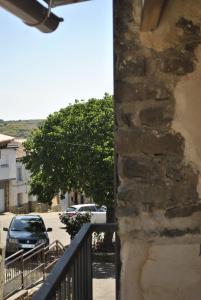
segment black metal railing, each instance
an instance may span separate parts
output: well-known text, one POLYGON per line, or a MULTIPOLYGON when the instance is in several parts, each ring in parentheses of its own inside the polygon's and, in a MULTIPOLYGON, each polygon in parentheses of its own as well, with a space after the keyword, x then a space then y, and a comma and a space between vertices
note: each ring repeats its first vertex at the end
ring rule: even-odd
POLYGON ((110 237, 112 241, 110 249, 114 253, 114 257, 118 258, 116 251, 118 251, 115 246, 116 234, 117 226, 114 224, 84 224, 81 229, 63 255, 59 260, 38 292, 33 296, 33 300, 93 300, 93 286, 92 282, 93 278, 92 262, 93 258, 93 253, 104 251, 104 247, 100 248, 100 241, 103 237, 104 233, 110 233, 110 237))
POLYGON ((26 289, 34 285, 41 280, 45 280, 51 269, 58 259, 63 255, 64 251, 64 246, 58 241, 53 242, 53 243, 46 247, 42 244, 27 252, 23 253, 23 249, 19 251, 13 255, 5 259, 5 271, 4 294, 4 299, 6 299, 13 294, 18 291, 22 289, 26 289))

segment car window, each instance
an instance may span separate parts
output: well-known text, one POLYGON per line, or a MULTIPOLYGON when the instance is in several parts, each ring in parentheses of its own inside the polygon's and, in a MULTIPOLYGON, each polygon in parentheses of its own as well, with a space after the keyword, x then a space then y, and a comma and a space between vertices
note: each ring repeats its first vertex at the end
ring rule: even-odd
POLYGON ((78 209, 80 210, 78 211, 82 212, 87 211, 85 207, 82 207, 78 209))
POLYGON ((78 210, 80 211, 85 212, 92 212, 96 211, 96 210, 95 206, 84 206, 86 207, 82 207, 78 210))
POLYGON ((10 229, 14 231, 20 231, 37 232, 42 232, 46 231, 45 226, 43 220, 38 218, 37 220, 36 218, 30 219, 25 219, 21 218, 23 219, 14 219, 11 225, 11 227, 10 229))
POLYGON ((105 206, 101 206, 100 209, 102 212, 107 212, 107 207, 105 206))
POLYGON ((104 207, 100 206, 96 206, 96 211, 101 212, 106 212, 106 209, 104 207))
POLYGON ((72 212, 76 210, 76 208, 74 207, 70 207, 66 209, 66 212, 72 212))

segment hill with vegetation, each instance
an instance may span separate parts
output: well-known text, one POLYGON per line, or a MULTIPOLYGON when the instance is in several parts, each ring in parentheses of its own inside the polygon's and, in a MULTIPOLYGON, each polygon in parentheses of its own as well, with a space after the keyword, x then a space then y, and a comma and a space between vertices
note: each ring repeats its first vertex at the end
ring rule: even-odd
POLYGON ((1 119, 0 120, 0 133, 3 134, 12 136, 18 138, 27 138, 33 130, 37 128, 37 127, 44 121, 40 119, 32 120, 19 120, 15 121, 13 120, 9 121, 5 121, 1 119))

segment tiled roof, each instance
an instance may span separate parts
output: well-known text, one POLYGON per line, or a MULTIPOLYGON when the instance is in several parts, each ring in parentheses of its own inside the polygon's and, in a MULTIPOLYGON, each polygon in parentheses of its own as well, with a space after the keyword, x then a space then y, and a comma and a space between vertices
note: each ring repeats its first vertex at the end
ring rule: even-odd
POLYGON ((8 136, 9 135, 0 134, 0 145, 1 143, 5 144, 3 143, 8 143, 14 140, 14 137, 8 136))

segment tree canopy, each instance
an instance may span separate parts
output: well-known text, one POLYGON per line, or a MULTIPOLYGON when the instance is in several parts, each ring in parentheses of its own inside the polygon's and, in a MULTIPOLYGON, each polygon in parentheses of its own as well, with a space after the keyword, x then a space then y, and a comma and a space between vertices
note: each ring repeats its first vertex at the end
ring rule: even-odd
POLYGON ((86 102, 80 101, 48 116, 47 120, 37 129, 31 135, 24 144, 26 154, 24 161, 26 167, 31 173, 31 193, 39 196, 40 201, 46 202, 50 202, 54 195, 61 191, 64 193, 71 190, 72 188, 84 193, 88 196, 91 196, 97 204, 104 204, 109 207, 113 205, 114 156, 113 135, 113 103, 112 96, 105 94, 104 99, 90 99, 86 102))

